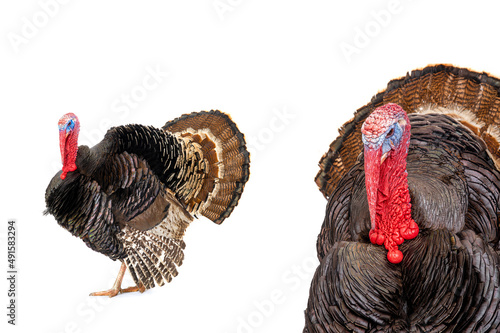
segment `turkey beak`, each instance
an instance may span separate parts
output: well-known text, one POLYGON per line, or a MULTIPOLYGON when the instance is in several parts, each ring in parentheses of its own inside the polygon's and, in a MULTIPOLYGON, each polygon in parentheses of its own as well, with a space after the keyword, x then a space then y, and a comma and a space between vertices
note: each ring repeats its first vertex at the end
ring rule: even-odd
POLYGON ((377 192, 379 185, 380 171, 380 167, 383 161, 387 157, 387 153, 382 156, 382 146, 375 148, 371 148, 365 145, 364 152, 365 181, 370 214, 371 226, 373 231, 376 227, 376 218, 377 196, 377 192))
POLYGON ((381 157, 380 162, 381 165, 383 162, 384 162, 387 157, 389 152, 384 153, 381 157))

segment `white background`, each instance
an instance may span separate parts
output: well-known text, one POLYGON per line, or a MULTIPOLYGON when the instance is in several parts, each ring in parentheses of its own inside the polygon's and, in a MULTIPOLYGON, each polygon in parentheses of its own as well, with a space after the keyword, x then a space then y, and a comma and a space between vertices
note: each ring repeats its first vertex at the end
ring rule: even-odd
POLYGON ((326 202, 313 182, 319 160, 337 134, 338 127, 392 79, 429 64, 448 63, 500 76, 498 10, 487 2, 433 1, 302 1, 284 0, 122 1, 4 1, 0 6, 0 96, 2 161, 1 167, 0 326, 10 332, 218 332, 302 332, 309 285, 315 268, 315 242, 322 222, 326 202), (88 249, 82 242, 57 225, 52 216, 43 216, 45 187, 60 167, 57 121, 66 111, 78 114, 81 124, 81 144, 94 145, 110 126, 131 123, 160 126, 183 113, 217 108, 230 114, 245 135, 252 152, 251 176, 237 209, 220 227, 201 217, 187 230, 185 260, 179 275, 171 284, 139 294, 121 295, 112 299, 87 297, 89 292, 110 288, 120 264, 88 249), (17 220, 18 241, 17 326, 7 325, 7 276, 6 223, 13 218, 17 220), (151 70, 159 73, 156 81, 147 78, 151 70), (130 107, 123 103, 131 95, 130 107))

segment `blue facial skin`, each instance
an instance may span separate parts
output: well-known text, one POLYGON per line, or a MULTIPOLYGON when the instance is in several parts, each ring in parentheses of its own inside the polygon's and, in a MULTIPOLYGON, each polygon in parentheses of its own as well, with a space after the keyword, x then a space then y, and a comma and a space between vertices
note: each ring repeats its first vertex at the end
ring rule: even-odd
POLYGON ((382 144, 382 155, 388 152, 392 149, 397 147, 400 143, 402 138, 403 131, 398 122, 396 122, 388 128, 388 130, 377 138, 375 142, 367 140, 363 134, 362 136, 362 140, 365 146, 367 146, 371 149, 378 149, 382 144))
POLYGON ((382 154, 384 154, 399 145, 401 141, 403 131, 398 123, 394 123, 385 134, 385 140, 383 141, 382 150, 382 154))
POLYGON ((66 124, 61 127, 59 127, 59 131, 63 131, 65 130, 67 134, 74 129, 75 125, 75 123, 74 119, 69 119, 66 123, 66 124))

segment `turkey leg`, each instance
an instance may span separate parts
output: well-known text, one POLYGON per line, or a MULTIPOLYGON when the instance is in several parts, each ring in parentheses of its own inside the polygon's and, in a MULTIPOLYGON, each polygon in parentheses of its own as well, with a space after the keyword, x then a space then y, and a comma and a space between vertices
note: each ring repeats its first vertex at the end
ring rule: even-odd
POLYGON ((139 286, 124 288, 126 289, 121 289, 121 284, 127 267, 126 266, 124 262, 122 260, 122 264, 121 266, 117 277, 114 283, 112 288, 106 291, 94 292, 89 294, 91 295, 88 296, 106 296, 113 297, 119 294, 120 293, 137 292, 138 291, 142 293, 146 289, 142 283, 141 282, 139 286))

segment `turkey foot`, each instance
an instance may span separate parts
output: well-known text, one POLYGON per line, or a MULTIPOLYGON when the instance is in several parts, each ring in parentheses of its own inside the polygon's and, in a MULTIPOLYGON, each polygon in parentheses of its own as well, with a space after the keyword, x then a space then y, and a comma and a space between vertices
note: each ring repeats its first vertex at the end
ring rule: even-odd
POLYGON ((108 290, 104 291, 90 293, 89 297, 90 296, 106 296, 113 297, 121 293, 135 292, 139 291, 139 292, 143 293, 146 289, 142 283, 140 283, 140 285, 134 287, 130 287, 123 289, 121 288, 121 284, 126 270, 126 266, 124 262, 123 261, 118 274, 118 275, 112 288, 108 290))

